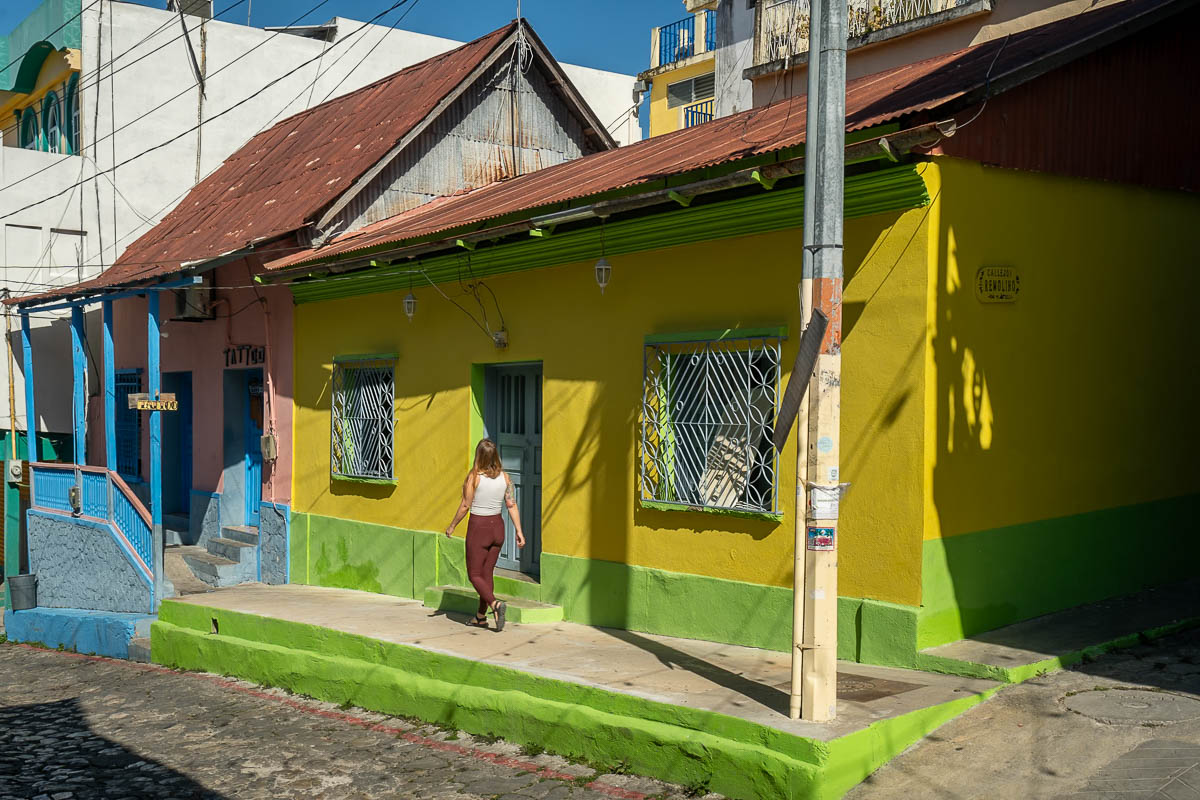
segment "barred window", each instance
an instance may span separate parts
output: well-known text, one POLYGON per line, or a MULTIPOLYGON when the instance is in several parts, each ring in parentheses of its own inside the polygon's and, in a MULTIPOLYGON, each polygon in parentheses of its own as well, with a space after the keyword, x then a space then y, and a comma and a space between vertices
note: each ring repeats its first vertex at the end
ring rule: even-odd
POLYGON ((336 477, 394 480, 394 395, 395 359, 392 355, 336 358, 333 371, 331 427, 331 473, 336 477))
POLYGON ((129 408, 128 395, 140 393, 142 389, 142 371, 138 369, 115 370, 115 421, 116 457, 117 472, 125 479, 131 481, 140 480, 141 468, 140 456, 141 434, 141 415, 139 411, 129 408))
POLYGON ((772 442, 779 395, 781 330, 730 332, 720 337, 648 337, 644 351, 644 379, 640 460, 642 504, 778 514, 776 454, 772 442))

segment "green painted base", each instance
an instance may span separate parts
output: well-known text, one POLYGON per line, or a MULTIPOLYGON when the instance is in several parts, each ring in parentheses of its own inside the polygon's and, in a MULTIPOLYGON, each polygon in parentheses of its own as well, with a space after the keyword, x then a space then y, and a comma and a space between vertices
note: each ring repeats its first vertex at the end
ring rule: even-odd
MULTIPOLYGON (((584 624, 749 646, 785 652, 791 649, 792 589, 753 584, 595 560, 542 553, 540 583, 495 576, 495 590, 500 594, 561 607, 564 620, 584 624)), ((293 583, 354 589, 424 600, 426 587, 444 585, 467 587, 464 539, 293 512, 291 577, 293 583)), ((840 597, 838 658, 888 666, 913 667, 916 660, 917 608, 861 598, 840 597)))
POLYGON ((696 787, 705 787, 733 798, 797 798, 819 800, 837 798, 886 761, 947 720, 990 696, 984 693, 873 724, 867 729, 826 743, 712 712, 677 706, 521 672, 512 669, 303 624, 166 600, 152 629, 152 656, 159 665, 231 675, 325 700, 445 724, 475 734, 501 736, 519 744, 539 746, 568 757, 607 765, 624 764, 629 771, 696 787), (212 634, 214 619, 221 634, 212 634))
POLYGON ((1019 525, 925 542, 922 567, 923 603, 919 618, 917 650, 940 645, 1041 615, 1188 579, 1200 561, 1200 538, 1190 534, 1200 510, 1200 494, 1019 525))
MULTIPOLYGON (((518 624, 551 624, 563 621, 563 607, 498 593, 496 598, 507 603, 506 619, 518 624)), ((479 598, 474 589, 457 586, 438 586, 428 588, 424 591, 423 605, 429 608, 466 614, 477 613, 479 598)))

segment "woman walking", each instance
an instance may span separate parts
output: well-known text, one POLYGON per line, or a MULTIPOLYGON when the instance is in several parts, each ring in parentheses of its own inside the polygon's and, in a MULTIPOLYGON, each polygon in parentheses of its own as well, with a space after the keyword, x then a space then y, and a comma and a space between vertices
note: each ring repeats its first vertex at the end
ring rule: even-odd
POLYGON ((494 611, 497 632, 504 629, 507 604, 496 599, 494 594, 493 573, 505 536, 502 508, 506 505, 515 528, 517 545, 524 548, 525 540, 510 478, 503 470, 497 446, 491 439, 483 439, 477 444, 474 465, 463 483, 462 500, 450 525, 444 532, 449 538, 463 517, 470 511, 466 540, 466 558, 469 579, 480 597, 477 614, 469 625, 487 628, 486 612, 489 607, 494 611))

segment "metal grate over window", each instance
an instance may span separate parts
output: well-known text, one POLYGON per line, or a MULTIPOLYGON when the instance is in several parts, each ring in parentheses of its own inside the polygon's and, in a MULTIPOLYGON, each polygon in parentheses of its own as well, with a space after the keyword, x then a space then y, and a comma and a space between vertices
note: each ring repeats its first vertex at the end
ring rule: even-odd
POLYGON ((116 461, 117 473, 127 480, 140 480, 141 415, 137 410, 128 408, 128 395, 141 392, 142 377, 140 368, 131 370, 119 370, 115 372, 115 419, 116 461))
POLYGON ((394 434, 395 358, 369 358, 340 360, 334 363, 331 424, 331 472, 336 477, 378 479, 394 479, 394 434))
POLYGON ((690 508, 707 508, 778 514, 776 454, 772 444, 779 394, 781 335, 738 337, 734 331, 731 336, 714 339, 647 343, 644 352, 644 380, 641 437, 640 479, 642 500, 690 508))

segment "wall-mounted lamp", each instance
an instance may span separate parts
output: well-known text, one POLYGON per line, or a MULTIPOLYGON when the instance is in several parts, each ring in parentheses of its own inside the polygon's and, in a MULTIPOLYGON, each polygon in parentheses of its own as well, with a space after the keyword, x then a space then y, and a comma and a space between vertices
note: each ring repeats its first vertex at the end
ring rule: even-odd
POLYGON ((595 264, 595 275, 596 281, 600 288, 602 295, 610 280, 612 271, 612 267, 607 258, 602 256, 595 264))
POLYGON ((415 315, 417 304, 417 299, 414 294, 410 291, 403 300, 403 309, 409 321, 412 322, 415 315))

